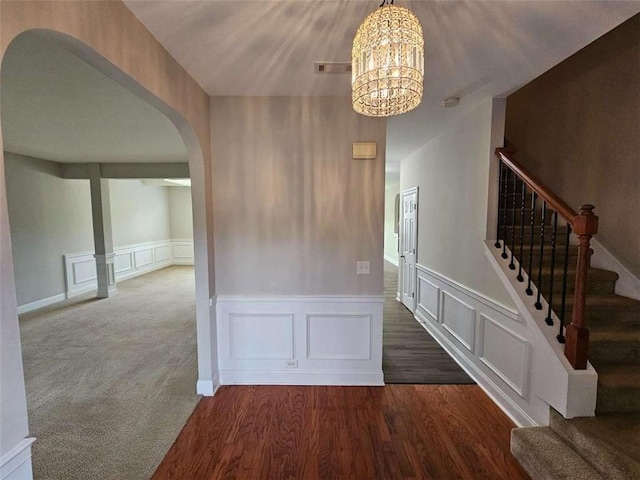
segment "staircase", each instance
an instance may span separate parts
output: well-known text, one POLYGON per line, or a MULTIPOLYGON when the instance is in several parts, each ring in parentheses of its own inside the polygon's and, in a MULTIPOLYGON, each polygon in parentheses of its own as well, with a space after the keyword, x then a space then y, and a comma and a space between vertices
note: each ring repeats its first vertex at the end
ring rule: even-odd
MULTIPOLYGON (((550 427, 519 428, 512 431, 511 452, 534 479, 589 479, 593 478, 640 479, 640 301, 614 294, 618 275, 614 272, 590 267, 586 254, 586 281, 581 286, 585 295, 583 320, 588 332, 588 359, 598 373, 596 417, 567 420, 552 409, 550 427)), ((501 157, 500 206, 496 247, 503 249, 503 260, 519 273, 518 278, 539 309, 546 315, 547 323, 558 322, 558 340, 563 342, 567 325, 572 321, 578 264, 579 250, 569 222, 564 223, 554 208, 546 201, 535 202, 537 195, 544 196, 546 189, 539 190, 528 181, 536 177, 521 177, 520 173, 528 174, 513 158, 513 150, 498 151, 501 157), (515 162, 515 169, 511 171, 510 162, 515 162)))
POLYGON ((550 480, 573 479, 587 480, 598 479, 609 479, 632 480, 640 478, 640 414, 605 414, 590 418, 565 419, 552 409, 549 427, 534 427, 514 429, 511 434, 511 451, 533 480, 550 480))

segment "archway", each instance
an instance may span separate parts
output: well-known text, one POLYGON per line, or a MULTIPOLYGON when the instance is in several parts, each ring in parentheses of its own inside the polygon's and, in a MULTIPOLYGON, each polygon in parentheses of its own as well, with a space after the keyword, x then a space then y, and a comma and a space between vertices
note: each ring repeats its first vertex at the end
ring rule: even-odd
MULTIPOLYGON (((118 2, 3 2, 1 6, 0 27, 2 34, 0 49, 3 58, 12 41, 22 33, 30 31, 58 43, 165 114, 176 126, 186 144, 192 178, 198 362, 198 393, 213 395, 217 380, 215 313, 210 312, 209 299, 214 293, 214 276, 211 192, 208 97, 140 23, 124 5, 118 2)), ((3 459, 3 466, 11 465, 15 467, 14 473, 30 475, 29 451, 33 439, 29 439, 12 259, 5 187, 4 156, 0 155, 0 348, 2 355, 0 417, 3 435, 0 444, 0 455, 3 459)))

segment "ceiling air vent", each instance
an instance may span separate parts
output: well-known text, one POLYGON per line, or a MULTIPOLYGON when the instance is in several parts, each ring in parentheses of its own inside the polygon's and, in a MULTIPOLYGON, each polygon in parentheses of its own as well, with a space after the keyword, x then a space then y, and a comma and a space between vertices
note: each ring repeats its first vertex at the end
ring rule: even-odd
POLYGON ((315 73, 324 74, 351 74, 352 68, 350 62, 315 62, 315 73))

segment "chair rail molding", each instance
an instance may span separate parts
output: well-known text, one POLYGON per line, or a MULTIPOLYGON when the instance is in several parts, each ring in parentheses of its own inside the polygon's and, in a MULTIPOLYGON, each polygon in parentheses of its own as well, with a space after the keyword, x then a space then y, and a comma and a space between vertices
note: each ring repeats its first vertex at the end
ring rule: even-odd
POLYGON ((382 323, 384 296, 257 296, 219 295, 215 299, 218 322, 218 337, 220 384, 345 385, 383 385, 382 360, 382 323))

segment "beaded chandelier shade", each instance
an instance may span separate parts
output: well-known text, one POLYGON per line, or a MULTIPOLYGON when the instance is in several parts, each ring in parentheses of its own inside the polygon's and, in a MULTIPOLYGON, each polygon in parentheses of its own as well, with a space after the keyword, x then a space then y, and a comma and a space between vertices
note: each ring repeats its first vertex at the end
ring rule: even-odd
POLYGON ((416 16, 406 8, 394 5, 385 0, 382 5, 365 19, 358 29, 353 43, 352 54, 352 103, 355 111, 364 115, 376 117, 385 117, 402 114, 415 108, 421 102, 423 91, 424 59, 424 41, 422 28, 416 16))

